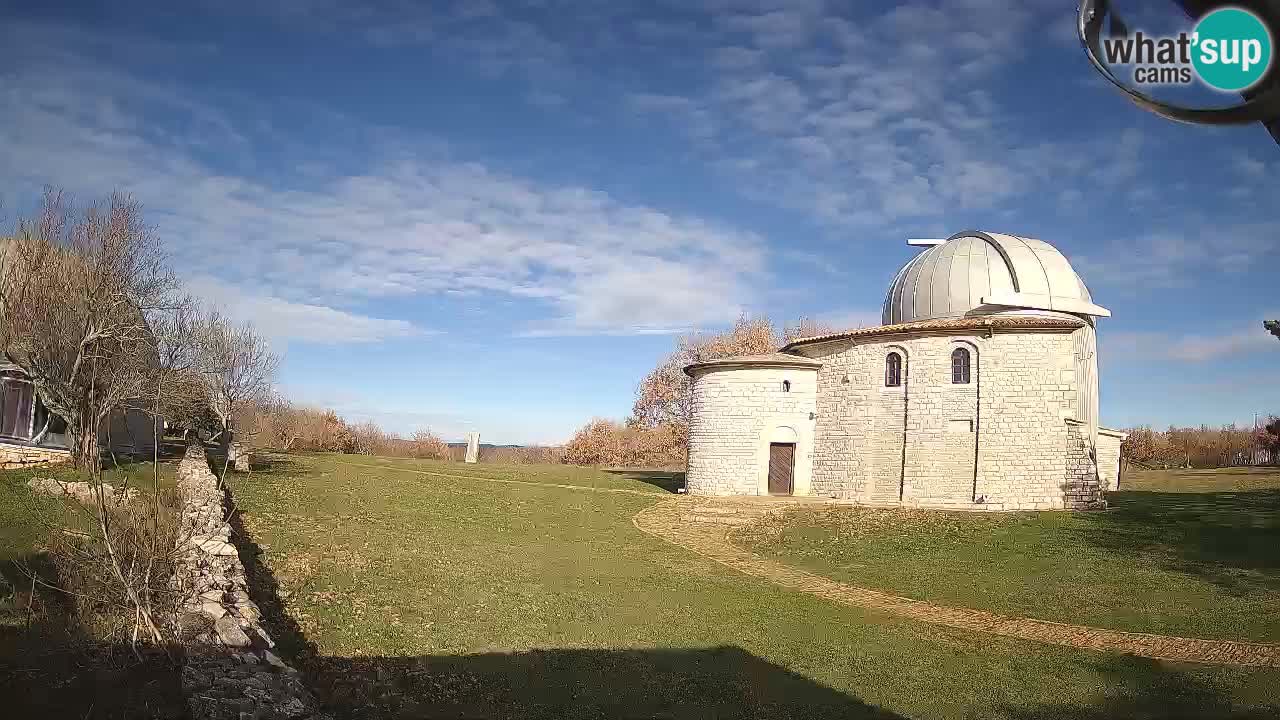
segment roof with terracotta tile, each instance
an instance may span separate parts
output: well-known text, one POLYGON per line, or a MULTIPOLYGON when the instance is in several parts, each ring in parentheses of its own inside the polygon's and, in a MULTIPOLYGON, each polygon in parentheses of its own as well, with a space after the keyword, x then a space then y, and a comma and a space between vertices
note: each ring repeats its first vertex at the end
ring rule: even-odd
POLYGON ((1084 321, 1059 317, 1025 315, 986 315, 978 316, 932 319, 858 329, 848 331, 793 340, 782 348, 783 354, 797 347, 823 342, 916 332, 981 330, 1004 331, 1031 330, 1067 332, 1085 326, 1084 321))
POLYGON ((822 363, 816 360, 793 354, 776 352, 771 353, 725 357, 690 364, 683 369, 685 373, 692 376, 694 372, 701 370, 720 369, 734 369, 754 367, 817 369, 822 363))

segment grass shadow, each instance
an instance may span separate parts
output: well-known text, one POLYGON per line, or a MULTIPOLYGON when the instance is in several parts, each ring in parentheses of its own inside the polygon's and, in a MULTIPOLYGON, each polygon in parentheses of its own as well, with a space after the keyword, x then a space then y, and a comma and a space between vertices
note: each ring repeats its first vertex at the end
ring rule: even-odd
POLYGON ((1109 493, 1107 512, 1083 514, 1084 526, 1077 531, 1083 541, 1116 553, 1145 555, 1168 569, 1197 576, 1234 594, 1243 595, 1257 589, 1280 589, 1280 554, 1274 551, 1280 541, 1280 488, 1245 492, 1216 492, 1204 493, 1125 491, 1109 493))
POLYGON ((681 471, 637 469, 617 469, 607 468, 603 471, 621 478, 647 483, 671 493, 676 493, 680 489, 685 487, 685 472, 681 471))
POLYGON ((4 563, 3 574, 16 591, 0 599, 0 707, 5 718, 186 718, 187 709, 181 688, 181 648, 170 647, 167 654, 162 648, 139 645, 139 658, 127 644, 102 642, 77 622, 69 596, 42 586, 23 585, 22 566, 51 581, 57 576, 50 560, 44 553, 36 553, 4 563))
POLYGON ((586 718, 607 717, 630 718, 870 718, 885 720, 902 717, 815 682, 734 646, 699 649, 644 649, 622 650, 556 649, 456 656, 317 658, 310 663, 308 675, 327 710, 339 718, 586 718))
POLYGON ((1280 706, 1270 705, 1263 707, 1243 708, 1234 703, 1224 688, 1191 673, 1170 670, 1168 665, 1158 661, 1126 656, 1108 655, 1093 663, 1094 669, 1107 679, 1102 700, 1092 705, 1064 702, 1005 708, 1001 716, 1013 720, 1155 720, 1200 718, 1219 720, 1261 720, 1280 717, 1280 706))

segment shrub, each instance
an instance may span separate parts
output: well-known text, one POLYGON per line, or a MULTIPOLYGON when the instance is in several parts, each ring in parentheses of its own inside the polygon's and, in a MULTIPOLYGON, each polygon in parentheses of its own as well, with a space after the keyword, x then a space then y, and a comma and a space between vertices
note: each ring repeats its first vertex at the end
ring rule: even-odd
POLYGON ((570 464, 628 467, 669 467, 682 466, 685 461, 685 449, 681 429, 673 424, 664 424, 649 428, 625 425, 609 420, 596 418, 581 428, 563 449, 563 462, 570 464))

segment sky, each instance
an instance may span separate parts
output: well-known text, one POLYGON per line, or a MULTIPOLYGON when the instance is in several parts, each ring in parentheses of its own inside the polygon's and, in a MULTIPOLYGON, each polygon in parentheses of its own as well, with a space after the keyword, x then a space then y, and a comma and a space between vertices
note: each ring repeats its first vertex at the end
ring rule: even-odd
POLYGON ((1075 38, 1073 2, 969 0, 899 4, 756 0, 447 2, 302 0, 166 3, 22 3, 0 0, 0 214, 11 226, 51 183, 88 202, 122 189, 141 202, 187 288, 234 316, 254 321, 283 357, 278 387, 291 397, 404 433, 428 428, 450 441, 477 430, 486 443, 554 443, 593 417, 625 417, 639 381, 685 332, 721 330, 743 313, 856 327, 879 324, 880 305, 896 270, 916 253, 904 240, 981 229, 1041 238, 1061 248, 1112 317, 1099 323, 1104 425, 1252 423, 1253 413, 1280 412, 1280 343, 1261 329, 1261 319, 1280 316, 1275 267, 1280 249, 1280 150, 1261 127, 1212 128, 1176 124, 1137 109, 1093 71, 1075 38))

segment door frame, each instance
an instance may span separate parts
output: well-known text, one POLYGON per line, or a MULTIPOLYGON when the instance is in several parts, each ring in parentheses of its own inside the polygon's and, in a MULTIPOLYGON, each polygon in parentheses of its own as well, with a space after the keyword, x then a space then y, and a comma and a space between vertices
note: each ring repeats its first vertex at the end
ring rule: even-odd
POLYGON ((769 495, 774 496, 794 496, 795 490, 796 458, 798 443, 792 442, 771 442, 769 445, 769 465, 766 474, 766 490, 769 495), (771 490, 772 461, 773 451, 773 447, 789 447, 791 451, 790 454, 790 466, 788 474, 788 483, 786 493, 776 493, 771 490))

